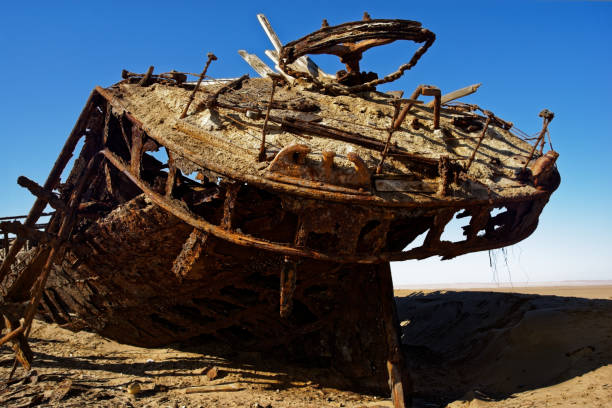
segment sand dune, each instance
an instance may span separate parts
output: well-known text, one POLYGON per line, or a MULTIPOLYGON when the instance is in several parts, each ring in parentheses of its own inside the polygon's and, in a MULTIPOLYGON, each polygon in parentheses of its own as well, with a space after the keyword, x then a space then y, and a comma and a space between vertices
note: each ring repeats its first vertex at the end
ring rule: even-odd
MULTIPOLYGON (((437 395, 440 404, 460 398, 453 406, 461 406, 461 400, 480 400, 481 405, 489 398, 488 406, 520 406, 519 402, 536 406, 554 401, 562 406, 611 406, 612 395, 612 301, 605 299, 587 299, 578 297, 474 291, 442 291, 438 292, 414 292, 398 298, 398 311, 403 322, 402 339, 406 347, 418 394, 428 400, 437 395)), ((573 287, 558 292, 578 296, 602 292, 602 288, 573 287)), ((555 288, 547 287, 539 290, 548 293, 555 293, 555 288)), ((603 293, 608 298, 612 293, 609 286, 603 293)))

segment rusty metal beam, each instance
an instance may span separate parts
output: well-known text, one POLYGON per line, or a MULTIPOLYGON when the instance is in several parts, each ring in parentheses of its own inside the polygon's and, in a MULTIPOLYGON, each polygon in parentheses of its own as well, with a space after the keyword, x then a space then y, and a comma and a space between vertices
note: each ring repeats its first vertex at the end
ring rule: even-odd
POLYGON ((265 145, 267 128, 268 120, 269 122, 270 113, 274 99, 274 95, 277 84, 277 82, 281 77, 277 74, 269 74, 272 81, 272 85, 269 102, 267 108, 263 126, 262 129, 262 138, 258 156, 258 161, 262 162, 266 160, 266 156, 265 145))
POLYGON ((94 170, 96 169, 101 158, 101 154, 95 154, 90 160, 87 166, 79 178, 77 185, 72 192, 69 201, 69 208, 63 215, 61 225, 58 233, 59 241, 52 245, 44 265, 33 288, 33 296, 28 306, 23 320, 19 327, 8 333, 0 340, 0 345, 23 334, 27 337, 34 317, 39 304, 42 298, 43 291, 50 272, 55 261, 62 258, 66 248, 62 243, 68 239, 71 233, 74 222, 76 218, 75 214, 78 207, 78 202, 94 170))
POLYGON ((183 245, 181 251, 174 261, 172 267, 172 271, 175 275, 181 281, 187 277, 193 266, 200 256, 205 247, 209 235, 195 227, 183 245))
POLYGON ((23 240, 33 240, 43 244, 57 244, 58 240, 57 236, 48 232, 40 231, 34 227, 30 227, 17 221, 10 222, 0 222, 0 230, 5 232, 5 246, 8 240, 8 236, 6 234, 11 233, 23 240))
POLYGON ((540 143, 544 141, 544 137, 546 133, 549 124, 554 117, 554 113, 544 108, 538 115, 543 118, 543 123, 542 128, 538 137, 538 138, 533 146, 529 156, 524 166, 521 171, 521 174, 525 174, 527 167, 529 163, 532 159, 536 149, 540 143))
POLYGON ((388 354, 387 361, 388 381, 394 408, 406 408, 411 406, 412 383, 405 365, 405 358, 402 350, 400 332, 400 326, 394 297, 391 271, 389 263, 383 263, 377 266, 377 270, 379 296, 381 308, 380 315, 382 319, 384 334, 387 345, 388 354))
POLYGON ((476 146, 473 151, 471 156, 465 168, 466 173, 467 172, 475 158, 475 156, 483 141, 489 126, 491 122, 491 117, 487 117, 487 119, 484 126, 476 146))
MULTIPOLYGON (((56 187, 60 179, 61 174, 69 161, 79 140, 84 134, 87 122, 90 116, 95 110, 97 106, 98 96, 95 89, 90 95, 86 103, 84 108, 76 122, 43 186, 47 190, 51 190, 56 187)), ((18 238, 13 243, 7 255, 0 266, 0 283, 4 279, 10 269, 10 265, 14 262, 16 256, 23 246, 25 241, 18 238)), ((24 223, 27 226, 33 226, 39 218, 47 204, 47 201, 41 198, 37 198, 30 211, 24 223)))
MULTIPOLYGON (((393 134, 396 129, 395 122, 399 114, 401 104, 401 100, 397 100, 393 102, 394 104, 394 111, 390 127, 388 131, 388 136, 382 152, 382 156, 378 165, 375 172, 376 174, 380 174, 382 171, 382 167, 389 150, 390 142, 393 134)), ((398 128, 401 124, 401 121, 398 126, 398 128)))
POLYGON ((19 176, 17 180, 18 185, 27 189, 36 197, 46 201, 53 209, 61 211, 65 209, 66 205, 64 201, 59 198, 56 194, 49 190, 41 186, 32 180, 24 176, 19 176))

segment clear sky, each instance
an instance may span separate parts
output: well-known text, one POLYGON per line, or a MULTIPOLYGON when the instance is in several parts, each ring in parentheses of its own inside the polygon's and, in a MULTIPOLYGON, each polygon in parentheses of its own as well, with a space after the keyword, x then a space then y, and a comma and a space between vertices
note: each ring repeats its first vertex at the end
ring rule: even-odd
MULTIPOLYGON (((234 1, 216 2, 36 1, 4 3, 0 17, 0 135, 1 141, 0 216, 27 213, 34 199, 15 183, 20 174, 43 182, 94 85, 108 86, 120 79, 121 68, 143 73, 152 64, 158 73, 172 70, 199 72, 209 51, 220 57, 209 69, 210 76, 234 77, 253 72, 237 54, 239 48, 257 54, 266 61, 264 50, 272 48, 256 19, 257 12, 266 14, 283 42, 291 41, 319 28, 323 17, 332 25, 360 19, 365 10, 374 18, 400 18, 420 21, 437 35, 437 41, 414 69, 384 89, 411 92, 419 83, 438 85, 444 93, 474 83, 483 82, 479 91, 464 101, 478 103, 532 135, 541 128, 540 109, 547 108, 556 114, 550 128, 553 144, 560 155, 558 163, 563 182, 544 211, 538 229, 531 237, 508 250, 509 270, 498 253, 498 273, 493 274, 486 251, 443 262, 434 259, 393 264, 395 284, 462 282, 582 280, 612 279, 611 155, 612 35, 612 3, 603 1, 426 1, 366 1, 248 2, 234 1)), ((398 42, 366 53, 362 67, 384 75, 410 59, 416 45, 408 42, 398 42)), ((329 72, 342 68, 334 58, 313 58, 329 72)))

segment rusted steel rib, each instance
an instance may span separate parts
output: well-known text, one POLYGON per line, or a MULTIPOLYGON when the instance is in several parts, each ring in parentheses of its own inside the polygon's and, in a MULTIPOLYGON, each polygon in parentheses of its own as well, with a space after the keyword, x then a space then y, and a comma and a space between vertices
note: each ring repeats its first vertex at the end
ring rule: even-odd
MULTIPOLYGON (((0 217, 0 221, 9 220, 13 220, 24 219, 28 217, 27 215, 19 215, 17 216, 10 216, 0 217)), ((41 213, 40 216, 49 216, 54 214, 54 212, 51 212, 47 213, 41 213)))
POLYGON ((171 150, 166 149, 167 154, 168 158, 168 176, 166 182, 165 191, 165 195, 171 199, 174 188, 176 182, 177 168, 174 162, 174 155, 169 151, 171 150))
POLYGON ((297 271, 297 262, 286 257, 283 262, 283 266, 281 271, 280 284, 280 316, 283 318, 288 318, 291 314, 293 307, 293 295, 296 289, 297 271))
POLYGON ((229 231, 232 230, 234 210, 238 196, 241 186, 241 182, 232 182, 227 185, 225 193, 226 194, 224 202, 224 210, 223 217, 221 221, 221 227, 229 231))
POLYGON ((142 129, 138 126, 133 125, 131 134, 132 134, 131 158, 130 162, 131 168, 132 173, 139 177, 140 177, 141 165, 141 159, 143 151, 143 141, 144 135, 142 129))
MULTIPOLYGON (((388 136, 382 152, 382 156, 378 165, 376 169, 376 174, 380 174, 382 171, 382 167, 386 157, 388 153, 389 148, 391 139, 394 132, 397 128, 395 126, 395 122, 399 114, 401 103, 400 99, 394 102, 394 111, 390 127, 388 131, 388 136)), ((397 126, 401 126, 401 123, 397 126)))
POLYGON ((479 139, 476 146, 473 151, 471 156, 465 168, 466 173, 467 172, 475 158, 475 156, 483 141, 489 126, 491 122, 491 117, 488 117, 486 121, 479 139))
POLYGON ((28 306, 23 320, 20 326, 3 337, 0 341, 0 345, 24 333, 27 338, 32 322, 39 304, 42 298, 43 291, 50 272, 55 261, 62 258, 66 247, 61 243, 69 238, 75 219, 75 215, 81 195, 93 171, 96 167, 101 157, 100 154, 96 154, 90 160, 88 165, 79 179, 78 184, 72 192, 69 202, 69 210, 65 212, 58 234, 59 241, 52 246, 45 263, 32 290, 34 294, 28 306))
MULTIPOLYGON (((430 96, 434 96, 434 101, 432 101, 434 110, 434 129, 439 129, 440 112, 441 98, 441 94, 440 90, 436 87, 422 84, 417 87, 409 99, 415 100, 421 95, 430 96)), ((407 115, 414 104, 415 103, 408 103, 402 110, 396 119, 393 125, 393 129, 398 129, 401 125, 407 115)))
MULTIPOLYGON (((435 245, 439 238, 436 232, 428 234, 428 242, 431 246, 418 247, 408 251, 386 252, 374 255, 333 255, 324 253, 306 248, 298 248, 289 245, 277 243, 230 231, 212 224, 180 205, 154 191, 129 171, 129 167, 119 158, 105 148, 102 153, 118 170, 122 172, 156 204, 188 224, 234 244, 262 249, 293 257, 305 257, 319 260, 343 263, 363 263, 367 264, 412 259, 422 259, 432 255, 441 255, 447 259, 465 253, 480 250, 489 249, 495 246, 495 241, 491 241, 484 237, 477 237, 472 241, 465 241, 457 243, 449 242, 439 246, 435 245)), ((516 237, 505 237, 506 241, 514 240, 518 241, 528 235, 519 230, 516 237)), ((441 235, 444 225, 441 218, 437 217, 436 229, 441 235)), ((450 213, 450 219, 454 210, 450 207, 446 207, 450 213)), ((491 205, 490 201, 485 200, 482 204, 491 205)), ((465 204, 460 208, 472 207, 465 204)), ((508 200, 504 200, 504 205, 508 205, 508 200)))
MULTIPOLYGON (((296 287, 298 267, 300 261, 286 256, 281 270, 280 285, 280 314, 281 318, 287 318, 290 316, 293 309, 293 299, 296 287)), ((298 226, 294 241, 295 247, 302 248, 305 246, 308 234, 304 227, 303 218, 298 221, 298 226)))
POLYGON ((206 241, 209 235, 195 227, 183 245, 181 252, 179 254, 175 259, 172 266, 172 271, 180 281, 181 280, 187 277, 193 266, 200 256, 205 247, 206 241))
MULTIPOLYGON (((83 136, 86 126, 87 121, 96 108, 97 96, 95 89, 90 95, 83 110, 74 126, 61 151, 43 186, 44 189, 51 190, 56 187, 60 179, 61 174, 70 159, 79 140, 83 136)), ((23 246, 26 241, 17 237, 14 241, 0 268, 0 283, 4 279, 10 269, 10 265, 14 262, 16 256, 23 246)), ((47 201, 38 196, 23 225, 32 227, 38 220, 47 204, 47 201)))
POLYGON ((393 404, 394 408, 405 408, 411 406, 412 383, 406 368, 404 355, 401 347, 400 328, 396 305, 394 300, 393 287, 390 265, 386 263, 377 266, 378 284, 380 303, 382 309, 380 315, 383 321, 383 327, 388 353, 387 362, 388 380, 393 404))

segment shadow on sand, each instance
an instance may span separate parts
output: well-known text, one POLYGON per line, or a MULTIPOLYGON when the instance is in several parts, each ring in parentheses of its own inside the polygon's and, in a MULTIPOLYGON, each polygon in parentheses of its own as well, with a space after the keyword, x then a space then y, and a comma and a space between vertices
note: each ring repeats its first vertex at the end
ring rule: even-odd
POLYGON ((417 396, 443 404, 475 391, 496 399, 508 398, 511 394, 560 383, 612 362, 612 300, 486 292, 449 292, 418 293, 403 297, 396 297, 404 347, 417 396))
MULTIPOLYGON (((396 297, 407 364, 412 377, 418 406, 443 406, 470 393, 481 393, 493 399, 505 399, 516 393, 556 384, 581 375, 612 362, 612 301, 565 297, 486 292, 436 292, 427 294, 419 292, 403 297, 396 297)), ((77 341, 45 339, 43 334, 31 337, 37 367, 45 373, 46 383, 60 380, 67 375, 77 375, 83 399, 94 400, 118 398, 117 385, 126 385, 134 376, 150 383, 165 378, 180 388, 190 383, 210 367, 218 367, 220 371, 219 383, 235 381, 262 389, 292 392, 305 387, 312 381, 326 387, 359 391, 339 375, 321 368, 314 362, 308 364, 276 360, 256 352, 237 352, 226 345, 215 343, 179 346, 166 349, 126 348, 116 352, 107 350, 101 354, 92 350, 72 356, 72 351, 88 343, 107 341, 92 333, 80 333, 77 341)), ((7 375, 12 363, 11 352, 7 347, 0 351, 0 372, 7 375)))

